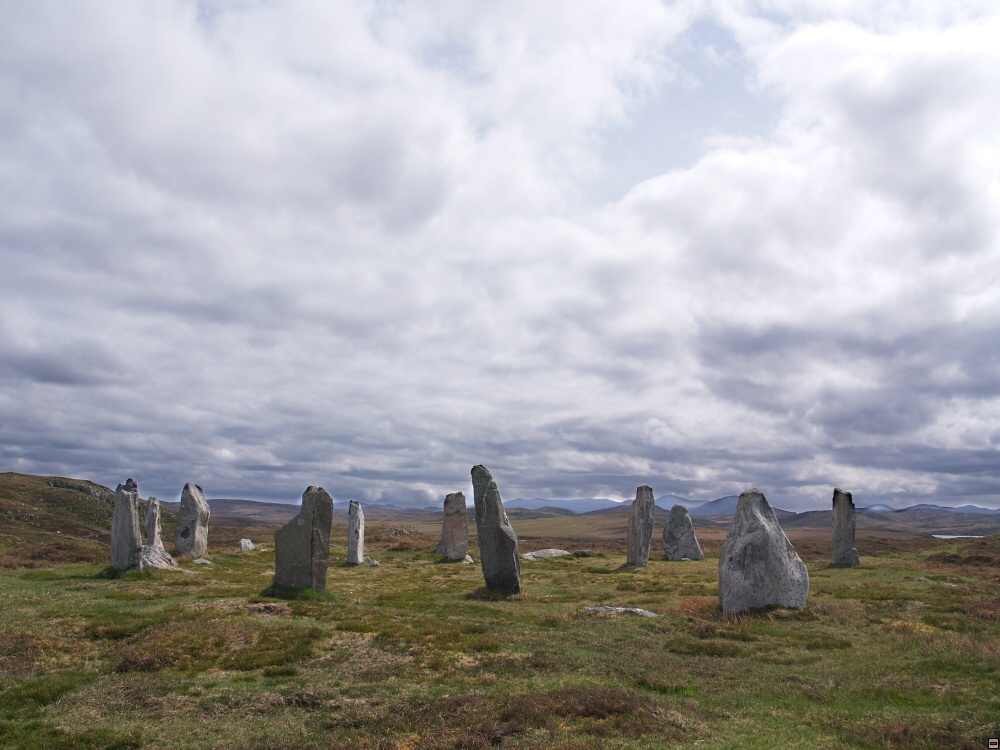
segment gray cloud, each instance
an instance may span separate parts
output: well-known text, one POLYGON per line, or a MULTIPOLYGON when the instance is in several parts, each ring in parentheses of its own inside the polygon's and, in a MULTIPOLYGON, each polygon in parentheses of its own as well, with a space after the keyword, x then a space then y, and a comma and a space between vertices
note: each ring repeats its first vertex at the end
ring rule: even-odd
POLYGON ((994 17, 895 6, 884 11, 737 2, 675 8, 644 2, 625 12, 601 0, 569 6, 218 6, 175 1, 148 6, 62 8, 36 3, 0 10, 0 259, 6 271, 0 281, 0 453, 5 469, 86 476, 111 485, 133 475, 147 492, 169 499, 189 480, 218 495, 296 500, 306 484, 321 483, 338 498, 429 503, 465 486, 473 463, 490 465, 505 495, 632 498, 636 484, 705 501, 756 483, 782 507, 823 506, 834 483, 853 489, 857 498, 996 502, 1000 489, 989 467, 999 444, 998 331, 997 89, 994 17), (754 102, 754 124, 727 136, 726 122, 698 120, 703 137, 684 162, 661 174, 613 161, 623 144, 669 128, 655 102, 696 79, 705 85, 703 113, 729 112, 733 101, 754 102), (732 100, 735 75, 710 76, 703 67, 722 49, 750 79, 732 100), (627 175, 654 174, 619 200, 594 207, 587 197, 617 195, 627 175))

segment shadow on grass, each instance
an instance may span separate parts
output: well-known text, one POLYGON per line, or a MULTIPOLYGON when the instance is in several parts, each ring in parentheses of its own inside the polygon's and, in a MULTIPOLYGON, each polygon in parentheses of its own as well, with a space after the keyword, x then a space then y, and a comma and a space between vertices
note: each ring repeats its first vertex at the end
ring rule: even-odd
POLYGON ((465 599, 479 601, 528 601, 528 596, 522 592, 517 593, 506 591, 492 590, 483 586, 465 595, 465 599))
POLYGON ((149 570, 144 570, 132 569, 124 571, 120 571, 112 566, 108 566, 99 572, 95 577, 100 579, 115 580, 119 579, 130 580, 144 580, 153 578, 153 573, 149 570))
POLYGON ((250 603, 259 603, 261 599, 278 599, 294 601, 332 601, 334 597, 330 594, 325 592, 318 592, 311 588, 296 589, 275 584, 272 584, 255 597, 251 599, 250 603))

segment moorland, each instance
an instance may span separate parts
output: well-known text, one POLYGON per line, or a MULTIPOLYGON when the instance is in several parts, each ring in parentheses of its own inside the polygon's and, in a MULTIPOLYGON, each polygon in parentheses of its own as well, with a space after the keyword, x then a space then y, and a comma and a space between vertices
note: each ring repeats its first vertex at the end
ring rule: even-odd
MULTIPOLYGON (((282 599, 264 596, 273 572, 274 516, 213 514, 207 566, 181 559, 181 570, 108 575, 110 500, 107 489, 83 480, 0 474, 0 746, 34 748, 539 748, 981 748, 1000 733, 1000 534, 974 539, 934 540, 927 531, 858 518, 859 569, 829 567, 829 526, 787 516, 781 521, 811 574, 810 596, 804 611, 774 609, 726 617, 718 609, 718 550, 726 530, 725 518, 695 519, 706 561, 670 563, 655 549, 648 569, 624 569, 624 513, 510 512, 523 551, 554 546, 590 554, 522 563, 523 593, 505 597, 485 591, 479 565, 443 564, 433 553, 441 521, 408 513, 369 513, 366 551, 380 561, 379 567, 346 567, 346 516, 335 516, 327 592, 282 599), (658 614, 653 618, 584 612, 591 605, 638 607, 658 614), (237 541, 251 537, 258 549, 241 554, 237 541)), ((172 539, 174 514, 164 509, 164 539, 172 539)))

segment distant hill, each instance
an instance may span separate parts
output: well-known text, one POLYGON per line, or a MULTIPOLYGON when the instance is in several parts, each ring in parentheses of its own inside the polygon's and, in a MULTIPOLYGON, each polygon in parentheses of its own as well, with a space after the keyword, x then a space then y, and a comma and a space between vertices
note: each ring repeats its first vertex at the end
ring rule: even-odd
POLYGON ((738 494, 724 497, 699 505, 692 506, 688 508, 689 512, 692 516, 697 516, 701 517, 708 516, 731 515, 735 512, 739 498, 738 494))
MULTIPOLYGON (((605 498, 555 499, 549 498, 517 498, 509 501, 504 501, 505 509, 518 508, 536 510, 544 507, 553 508, 560 508, 570 510, 576 513, 584 513, 596 510, 618 507, 621 503, 605 498)), ((473 505, 473 498, 467 498, 469 505, 473 505)))
POLYGON ((509 508, 505 503, 505 509, 509 518, 513 520, 548 518, 552 518, 561 516, 570 517, 580 515, 576 512, 567 508, 546 506, 538 509, 520 508, 509 508))

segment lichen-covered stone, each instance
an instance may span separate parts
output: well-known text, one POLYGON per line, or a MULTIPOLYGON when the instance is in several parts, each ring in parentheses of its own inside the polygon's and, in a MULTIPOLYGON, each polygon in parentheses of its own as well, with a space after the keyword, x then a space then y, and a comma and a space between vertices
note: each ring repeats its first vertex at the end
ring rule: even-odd
POLYGON ((513 593, 520 592, 521 586, 517 537, 509 522, 497 486, 490 473, 483 465, 476 465, 471 470, 476 514, 476 523, 482 569, 487 589, 513 593))
POLYGON ((303 494, 300 512, 284 526, 275 533, 275 566, 274 585, 296 589, 311 588, 318 592, 325 591, 329 557, 329 544, 333 512, 333 500, 323 488, 310 486, 303 494))
POLYGON ((183 488, 175 536, 175 546, 178 553, 195 557, 201 557, 207 551, 208 541, 210 510, 202 489, 199 485, 188 483, 183 488))
POLYGON ((135 482, 130 479, 123 485, 119 484, 116 489, 111 531, 111 566, 119 571, 125 571, 138 565, 142 548, 142 540, 140 532, 137 490, 135 482))
POLYGON ((832 524, 831 563, 838 566, 851 567, 860 565, 859 555, 855 545, 855 532, 856 528, 855 509, 851 493, 835 488, 832 503, 832 524))
POLYGON ((687 509, 683 505, 675 504, 671 509, 663 533, 663 543, 666 559, 672 561, 679 561, 684 559, 695 560, 704 560, 704 554, 696 537, 693 522, 687 509))
POLYGON ((153 547, 163 548, 161 536, 161 526, 160 503, 156 497, 151 497, 147 500, 144 527, 147 545, 153 547))
POLYGON ((359 565, 365 561, 364 551, 365 537, 365 523, 364 514, 360 502, 356 500, 351 500, 349 506, 349 514, 347 531, 348 535, 348 542, 347 565, 359 565))
POLYGON ((444 555, 448 561, 463 561, 468 553, 468 515, 466 499, 463 493, 457 492, 446 495, 444 502, 444 515, 441 538, 435 552, 444 555))
POLYGON ((256 548, 252 540, 244 538, 239 541, 241 552, 247 552, 252 551, 256 548))
POLYGON ((644 485, 637 488, 636 498, 631 507, 627 535, 627 564, 631 566, 644 567, 648 565, 651 541, 655 523, 655 505, 652 488, 644 485))
POLYGON ((761 490, 753 489, 741 493, 735 514, 719 556, 719 591, 721 608, 728 614, 774 605, 787 608, 803 609, 808 596, 809 582, 807 569, 781 528, 773 511, 761 490))

